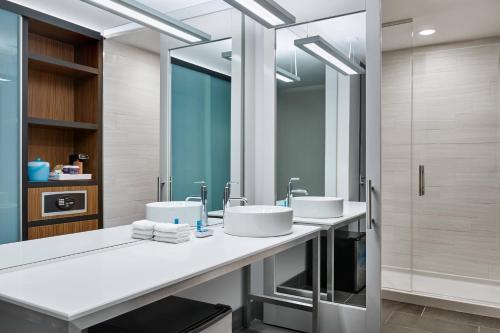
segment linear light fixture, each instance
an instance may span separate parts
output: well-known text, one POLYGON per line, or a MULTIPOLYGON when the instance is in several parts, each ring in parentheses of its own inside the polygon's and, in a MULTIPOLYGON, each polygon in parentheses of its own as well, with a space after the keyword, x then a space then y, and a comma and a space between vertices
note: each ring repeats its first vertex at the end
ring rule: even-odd
MULTIPOLYGON (((276 79, 277 79, 286 83, 299 82, 301 81, 300 77, 280 67, 276 67, 276 79)), ((226 51, 221 53, 221 57, 229 61, 232 61, 232 51, 226 51)))
POLYGON ((352 75, 363 74, 366 72, 362 67, 355 63, 341 52, 331 45, 320 36, 314 36, 295 40, 294 44, 302 50, 325 63, 345 75, 352 75))
POLYGON ((266 27, 270 28, 286 24, 295 23, 296 20, 294 16, 272 0, 224 0, 224 1, 260 23, 266 27))
POLYGON ((286 83, 299 82, 301 81, 300 77, 280 67, 276 67, 276 79, 286 83))
POLYGON ((134 0, 80 0, 107 11, 158 31, 161 33, 166 34, 184 41, 188 43, 193 43, 205 41, 209 41, 211 36, 182 22, 144 5, 134 0))
POLYGON ((1 77, 0 78, 0 82, 11 82, 11 80, 1 77))

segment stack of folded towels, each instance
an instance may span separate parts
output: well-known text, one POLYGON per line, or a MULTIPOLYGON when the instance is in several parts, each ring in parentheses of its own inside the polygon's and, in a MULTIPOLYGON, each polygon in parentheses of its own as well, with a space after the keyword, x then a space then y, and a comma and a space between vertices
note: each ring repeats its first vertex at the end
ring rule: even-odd
POLYGON ((139 239, 152 239, 154 235, 154 231, 155 225, 156 223, 146 220, 142 220, 132 223, 132 238, 139 239))
POLYGON ((153 240, 162 242, 175 243, 179 243, 186 242, 190 240, 190 228, 188 224, 178 224, 160 223, 156 223, 154 227, 154 236, 153 240))

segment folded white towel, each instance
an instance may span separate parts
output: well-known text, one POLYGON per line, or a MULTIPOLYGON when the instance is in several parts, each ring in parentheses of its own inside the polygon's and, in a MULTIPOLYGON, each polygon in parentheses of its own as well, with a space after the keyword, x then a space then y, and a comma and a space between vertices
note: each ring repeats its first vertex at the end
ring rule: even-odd
POLYGON ((134 232, 133 234, 132 232, 132 238, 137 239, 142 239, 144 240, 153 239, 153 236, 152 235, 148 235, 140 234, 134 232))
POLYGON ((171 233, 175 233, 184 231, 188 231, 191 227, 187 224, 182 224, 162 223, 156 223, 154 227, 155 232, 171 233))
POLYGON ((155 241, 170 243, 176 243, 174 244, 190 241, 190 237, 179 238, 167 237, 156 237, 156 236, 152 239, 155 241))
POLYGON ((190 237, 191 233, 190 231, 183 231, 175 233, 154 231, 153 235, 158 237, 175 238, 181 238, 190 237))
POLYGON ((132 223, 132 226, 133 230, 146 230, 146 231, 150 230, 153 231, 156 223, 148 220, 140 220, 132 223))
POLYGON ((133 228, 132 233, 139 235, 150 236, 151 238, 154 234, 153 230, 144 230, 138 229, 134 229, 133 228))

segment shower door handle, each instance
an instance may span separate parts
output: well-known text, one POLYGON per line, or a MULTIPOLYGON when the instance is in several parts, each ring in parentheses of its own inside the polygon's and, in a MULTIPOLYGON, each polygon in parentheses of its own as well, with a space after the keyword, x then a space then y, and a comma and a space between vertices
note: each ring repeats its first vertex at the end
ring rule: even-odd
POLYGON ((368 179, 366 189, 366 203, 367 207, 366 216, 366 229, 368 230, 372 229, 373 220, 372 215, 372 194, 373 190, 372 181, 368 179))
POLYGON ((419 176, 419 196, 424 196, 425 194, 425 169, 424 165, 419 165, 419 170, 418 168, 419 176))

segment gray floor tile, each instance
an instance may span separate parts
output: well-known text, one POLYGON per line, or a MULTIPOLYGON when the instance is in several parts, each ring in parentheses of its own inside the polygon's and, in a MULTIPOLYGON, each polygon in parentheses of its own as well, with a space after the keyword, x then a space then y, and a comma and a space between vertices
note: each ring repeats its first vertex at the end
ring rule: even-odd
POLYGON ((462 323, 491 328, 500 329, 500 319, 459 312, 445 310, 441 309, 427 307, 425 311, 423 317, 426 318, 434 318, 453 322, 462 323))
POLYGON ((383 325, 382 328, 382 333, 431 333, 431 332, 417 329, 404 327, 400 326, 392 325, 383 325))
POLYGON ((382 314, 382 321, 384 324, 393 311, 397 311, 416 315, 420 315, 424 308, 423 306, 398 302, 394 301, 386 300, 382 300, 381 306, 382 306, 381 310, 382 314))
POLYGON ((422 330, 437 333, 478 333, 478 326, 475 326, 467 324, 448 321, 432 318, 424 318, 418 315, 396 311, 394 311, 387 320, 387 325, 392 325, 422 330))

